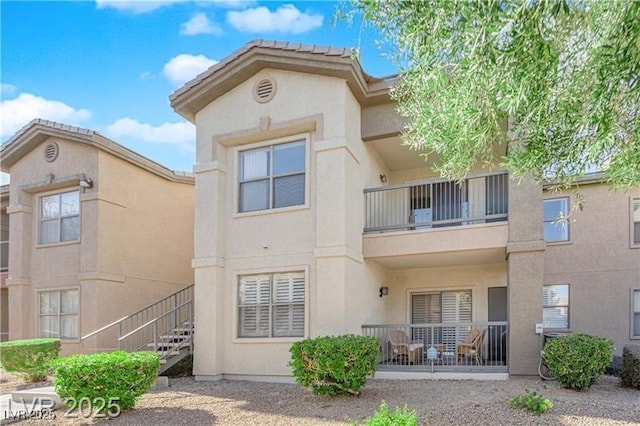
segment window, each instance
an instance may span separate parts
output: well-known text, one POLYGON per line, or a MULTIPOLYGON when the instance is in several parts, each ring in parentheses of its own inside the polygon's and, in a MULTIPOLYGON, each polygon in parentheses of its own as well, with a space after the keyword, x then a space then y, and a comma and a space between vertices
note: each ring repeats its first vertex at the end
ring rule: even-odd
POLYGON ((51 337, 63 339, 77 339, 79 332, 79 294, 78 290, 62 290, 60 291, 48 291, 39 293, 39 319, 40 337, 51 337))
POLYGON ((549 199, 543 201, 544 235, 544 240, 550 242, 569 241, 569 221, 567 217, 568 213, 569 197, 565 197, 563 198, 549 199))
POLYGON ((281 273, 239 276, 238 297, 239 306, 238 315, 238 337, 303 337, 305 322, 305 272, 295 272, 291 273, 281 273))
MULTIPOLYGON (((416 293, 411 295, 411 323, 416 324, 459 323, 472 323, 472 290, 462 290, 460 291, 451 291, 416 293)), ((455 343, 463 340, 472 328, 465 326, 445 326, 432 328, 413 328, 411 339, 423 340, 427 345, 436 344, 444 344, 450 347, 455 347, 455 343)))
POLYGON ((633 323, 632 327, 633 333, 633 337, 640 338, 640 290, 633 290, 633 315, 632 319, 633 323))
POLYGON ((239 212, 247 212, 305 204, 305 141, 296 141, 296 142, 274 145, 266 147, 239 152, 239 212))
POLYGON ((632 202, 632 245, 640 245, 640 199, 633 199, 632 202))
POLYGON ((549 285, 543 286, 543 327, 551 329, 569 329, 569 284, 560 284, 558 285, 549 285))
POLYGON ((40 219, 39 244, 47 244, 68 241, 74 241, 79 239, 80 231, 79 206, 79 191, 73 191, 71 192, 61 193, 47 196, 43 196, 40 200, 40 219))

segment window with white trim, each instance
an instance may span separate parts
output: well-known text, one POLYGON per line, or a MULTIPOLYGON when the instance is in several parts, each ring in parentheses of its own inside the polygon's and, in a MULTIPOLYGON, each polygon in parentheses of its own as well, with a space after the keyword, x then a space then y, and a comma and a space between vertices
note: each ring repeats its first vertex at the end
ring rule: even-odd
POLYGON ((261 337, 304 337, 305 325, 305 272, 290 272, 286 273, 258 274, 240 276, 238 280, 238 337, 244 338, 261 337))
POLYGON ((555 285, 547 285, 543 286, 543 327, 546 329, 569 329, 569 284, 557 284, 555 285))
POLYGON ((640 245, 640 199, 633 199, 632 202, 632 245, 640 245))
POLYGON ((239 212, 247 212, 301 205, 305 204, 306 142, 302 140, 243 151, 239 152, 239 212))
POLYGON ((633 320, 632 329, 634 338, 640 338, 640 290, 633 290, 633 303, 632 322, 633 320))
POLYGON ((569 221, 568 217, 569 209, 569 197, 562 197, 564 198, 547 199, 543 201, 544 238, 545 242, 552 242, 569 241, 569 221))
POLYGON ((70 290, 48 291, 39 292, 39 333, 40 337, 50 337, 63 339, 77 339, 79 335, 79 292, 76 288, 70 290))
POLYGON ((79 191, 74 191, 44 196, 40 198, 40 211, 39 244, 47 244, 78 240, 80 236, 79 199, 79 191))

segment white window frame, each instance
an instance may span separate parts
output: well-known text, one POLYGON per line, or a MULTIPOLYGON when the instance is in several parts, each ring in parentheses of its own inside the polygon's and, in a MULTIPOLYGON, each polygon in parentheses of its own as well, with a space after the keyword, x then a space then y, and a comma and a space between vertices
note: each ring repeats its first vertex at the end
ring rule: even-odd
POLYGON ((635 226, 636 222, 640 227, 640 220, 636 221, 634 213, 635 213, 635 207, 637 203, 640 210, 640 198, 630 198, 630 248, 640 248, 640 241, 635 241, 634 236, 635 238, 635 226))
POLYGON ((570 197, 566 196, 562 196, 564 197, 559 197, 543 199, 543 239, 544 237, 544 224, 549 223, 553 223, 555 222, 558 226, 562 226, 566 227, 566 239, 554 240, 547 241, 545 237, 545 242, 548 244, 561 244, 565 243, 570 242, 571 238, 570 222, 568 218, 558 220, 559 215, 550 219, 544 218, 544 204, 548 202, 558 201, 563 199, 566 200, 566 207, 567 211, 563 214, 567 215, 569 214, 570 206, 570 197), (564 222, 564 225, 561 225, 561 222, 564 222))
POLYGON ((543 298, 543 323, 544 329, 555 330, 570 330, 570 306, 571 302, 570 293, 570 285, 567 283, 559 283, 557 284, 549 284, 542 286, 545 288, 558 286, 562 286, 567 288, 567 304, 560 304, 544 305, 544 298, 542 293, 541 297, 543 298), (566 317, 566 327, 548 327, 544 322, 544 309, 554 309, 556 308, 566 308, 567 312, 566 317))
POLYGON ((38 209, 37 238, 37 246, 45 246, 65 244, 76 243, 80 241, 82 232, 81 215, 81 208, 80 193, 79 189, 72 189, 66 188, 65 190, 45 193, 39 195, 37 203, 38 209), (58 210, 58 217, 51 219, 44 219, 42 210, 43 208, 43 200, 48 197, 57 196, 59 200, 61 195, 77 193, 78 197, 78 210, 77 214, 62 216, 58 210), (78 217, 78 233, 77 238, 69 240, 62 240, 62 226, 61 224, 63 219, 73 218, 74 217, 78 217), (46 221, 51 221, 56 219, 58 222, 58 237, 56 241, 48 242, 42 242, 42 223, 46 221))
MULTIPOLYGON (((311 155, 310 150, 310 137, 308 133, 303 133, 274 139, 266 140, 255 143, 239 146, 234 151, 234 168, 236 171, 235 175, 234 194, 234 217, 242 217, 286 212, 304 209, 308 209, 310 196, 309 181, 310 173, 311 169, 310 164, 311 155), (304 191, 304 203, 299 205, 295 205, 283 207, 273 207, 273 193, 272 189, 274 176, 271 172, 273 165, 273 157, 270 158, 269 194, 269 208, 259 210, 241 211, 240 194, 240 184, 244 182, 240 180, 241 164, 240 158, 242 152, 264 148, 271 148, 270 153, 272 153, 274 146, 296 142, 303 142, 305 149, 304 191)), ((293 175, 303 173, 290 173, 293 175)), ((284 175, 279 175, 275 177, 286 176, 284 175)))
POLYGON ((640 296, 640 289, 632 289, 630 292, 630 324, 630 339, 635 340, 640 340, 640 330, 636 331, 634 326, 635 324, 635 317, 640 315, 640 303, 636 304, 635 301, 636 295, 639 294, 640 296))
POLYGON ((36 299, 37 307, 36 307, 38 330, 38 336, 45 337, 59 338, 63 341, 70 342, 79 341, 80 337, 80 331, 81 327, 80 323, 81 319, 80 312, 81 309, 80 304, 81 299, 80 294, 80 289, 76 287, 71 288, 47 289, 38 291, 36 299), (57 293, 58 303, 58 311, 55 313, 45 314, 41 313, 41 296, 46 293, 57 293), (62 293, 75 291, 78 297, 77 304, 78 308, 76 313, 61 313, 62 299, 62 293), (76 337, 72 337, 66 338, 59 335, 62 328, 62 317, 71 317, 73 316, 77 317, 77 324, 76 337), (58 326, 58 336, 44 336, 40 320, 44 317, 53 317, 57 318, 58 326))
POLYGON ((308 336, 308 308, 309 292, 308 273, 307 268, 302 268, 288 269, 261 271, 244 271, 236 275, 235 307, 234 342, 286 341, 285 342, 298 340, 308 336), (303 330, 302 335, 274 336, 273 317, 275 308, 282 305, 298 306, 302 306, 304 310, 303 316, 304 320, 303 330), (277 303, 275 300, 273 276, 280 274, 302 274, 304 281, 304 300, 300 302, 277 303), (269 302, 244 305, 240 303, 240 287, 243 277, 259 276, 260 275, 269 275, 269 302), (268 311, 268 335, 264 336, 245 336, 241 335, 241 309, 253 306, 267 307, 268 311))

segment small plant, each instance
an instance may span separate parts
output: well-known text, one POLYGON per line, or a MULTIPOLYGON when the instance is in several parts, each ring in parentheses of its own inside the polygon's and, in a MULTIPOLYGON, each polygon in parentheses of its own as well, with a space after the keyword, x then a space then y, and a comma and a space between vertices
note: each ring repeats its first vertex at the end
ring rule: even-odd
POLYGON ((417 414, 415 410, 409 409, 406 405, 402 408, 397 407, 394 411, 390 412, 386 403, 383 401, 379 408, 372 417, 366 419, 364 425, 367 426, 416 426, 417 422, 417 414))
POLYGON ((49 362, 57 358, 61 347, 61 343, 59 339, 47 338, 39 339, 17 340, 0 343, 0 363, 5 370, 9 372, 16 372, 22 375, 26 381, 34 382, 46 380, 47 373, 49 368, 49 362))
POLYGON ((379 354, 378 341, 373 337, 349 335, 341 336, 327 336, 302 340, 294 343, 290 348, 291 358, 289 365, 292 369, 293 375, 297 383, 306 388, 311 389, 315 395, 343 395, 347 394, 358 395, 360 390, 368 378, 374 375, 379 354))
MULTIPOLYGON (((133 407, 137 399, 145 393, 155 381, 160 364, 157 354, 149 352, 140 352, 132 353, 120 351, 109 353, 103 353, 91 355, 75 355, 58 359, 52 363, 54 370, 54 387, 57 394, 65 401, 79 402, 84 401, 91 403, 96 400, 109 401, 115 401, 122 411, 133 407)), ((70 406, 73 409, 79 408, 70 406)))
POLYGON ((598 380, 612 360, 613 356, 613 344, 610 339, 578 333, 549 340, 545 345, 542 354, 545 363, 549 369, 556 377, 558 381, 563 387, 576 390, 587 389, 598 380))
POLYGON ((624 345, 623 352, 623 363, 621 377, 621 385, 625 387, 631 387, 640 389, 640 345, 634 344, 624 345))
POLYGON ((519 395, 511 399, 509 403, 513 408, 520 409, 525 409, 538 415, 541 415, 553 407, 553 403, 549 399, 535 391, 532 391, 525 389, 525 395, 519 395))

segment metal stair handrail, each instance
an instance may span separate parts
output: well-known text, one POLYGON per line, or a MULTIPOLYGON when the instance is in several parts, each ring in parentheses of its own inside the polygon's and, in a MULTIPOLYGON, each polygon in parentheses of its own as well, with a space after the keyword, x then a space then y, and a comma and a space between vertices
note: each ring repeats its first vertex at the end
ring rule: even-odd
MULTIPOLYGON (((193 316, 193 304, 192 306, 194 284, 190 284, 182 289, 132 313, 100 328, 80 338, 81 345, 87 340, 115 327, 118 328, 117 337, 118 347, 122 349, 123 336, 130 336, 133 330, 139 329, 141 327, 140 323, 145 324, 152 322, 166 316, 169 313, 177 313, 179 308, 181 308, 188 303, 191 311, 190 318, 193 316), (168 308, 163 306, 168 305, 168 308)), ((177 321, 173 322, 177 325, 177 321)))

